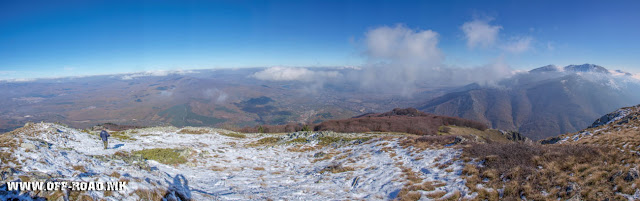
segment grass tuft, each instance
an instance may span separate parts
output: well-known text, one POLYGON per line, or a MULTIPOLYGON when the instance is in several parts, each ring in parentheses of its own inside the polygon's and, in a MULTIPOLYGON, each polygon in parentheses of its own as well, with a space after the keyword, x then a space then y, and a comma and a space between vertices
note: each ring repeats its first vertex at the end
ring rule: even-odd
POLYGON ((248 144, 248 146, 266 146, 275 144, 281 139, 277 137, 264 137, 252 143, 248 144))
POLYGON ((116 138, 120 140, 127 141, 132 141, 136 140, 136 139, 132 137, 123 131, 115 131, 110 133, 110 136, 116 138))
POLYGON ((173 165, 185 163, 187 162, 187 158, 183 156, 179 155, 182 150, 165 148, 155 148, 153 149, 147 149, 133 152, 134 154, 138 154, 142 155, 143 158, 149 160, 154 160, 164 164, 169 164, 173 165))
POLYGON ((219 134, 225 136, 235 138, 246 138, 246 135, 243 134, 233 133, 220 132, 219 134))
POLYGON ((208 133, 210 132, 206 129, 187 128, 183 128, 176 133, 181 134, 203 134, 208 133))

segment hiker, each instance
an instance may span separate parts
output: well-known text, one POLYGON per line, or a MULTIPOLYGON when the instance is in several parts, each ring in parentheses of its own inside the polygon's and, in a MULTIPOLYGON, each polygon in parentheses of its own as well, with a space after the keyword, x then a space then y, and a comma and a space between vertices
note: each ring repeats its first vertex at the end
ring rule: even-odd
POLYGON ((104 145, 104 149, 107 149, 108 145, 108 137, 110 137, 109 133, 107 131, 103 130, 102 130, 100 134, 100 136, 102 140, 104 145))

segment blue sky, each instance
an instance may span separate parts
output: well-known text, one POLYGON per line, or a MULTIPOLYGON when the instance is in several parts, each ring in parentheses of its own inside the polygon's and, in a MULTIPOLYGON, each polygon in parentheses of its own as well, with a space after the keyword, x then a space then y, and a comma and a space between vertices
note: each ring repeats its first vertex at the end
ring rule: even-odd
POLYGON ((640 73, 640 3, 636 1, 303 1, 36 1, 0 1, 0 79, 47 77, 135 72, 153 70, 283 66, 360 66, 367 62, 363 41, 367 32, 382 26, 395 26, 399 23, 414 31, 430 30, 437 33, 437 48, 442 51, 445 65, 457 67, 481 66, 500 58, 514 69, 528 69, 549 64, 566 65, 571 64, 594 63, 613 69, 620 69, 640 73), (463 24, 474 22, 497 31, 479 38, 494 40, 490 44, 470 43, 469 34, 463 30, 463 24))

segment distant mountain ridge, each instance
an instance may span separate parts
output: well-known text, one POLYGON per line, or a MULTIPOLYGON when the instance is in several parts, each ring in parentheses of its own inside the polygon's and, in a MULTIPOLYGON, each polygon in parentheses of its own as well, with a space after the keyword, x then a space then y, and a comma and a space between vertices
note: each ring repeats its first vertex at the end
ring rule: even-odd
POLYGON ((564 67, 565 72, 566 71, 575 72, 589 72, 600 73, 604 73, 608 74, 609 72, 610 71, 601 66, 596 65, 592 64, 583 64, 581 65, 571 65, 564 67))
POLYGON ((582 65, 570 65, 562 68, 552 65, 545 66, 531 70, 527 73, 518 74, 499 83, 500 87, 474 85, 466 86, 464 90, 446 94, 428 101, 416 108, 422 111, 439 115, 455 116, 487 123, 493 128, 507 130, 517 130, 525 136, 534 139, 540 139, 565 133, 574 132, 588 127, 594 119, 614 109, 640 102, 640 83, 632 81, 624 76, 618 76, 612 73, 604 67, 592 64, 584 64, 582 65))
MULTIPOLYGON (((548 72, 571 72, 596 73, 611 74, 611 71, 604 67, 598 65, 592 64, 583 64, 581 65, 569 65, 561 68, 555 65, 549 65, 533 69, 527 72, 533 73, 548 72)), ((626 75, 632 75, 631 73, 625 72, 621 70, 613 70, 613 72, 618 73, 620 73, 626 75)))

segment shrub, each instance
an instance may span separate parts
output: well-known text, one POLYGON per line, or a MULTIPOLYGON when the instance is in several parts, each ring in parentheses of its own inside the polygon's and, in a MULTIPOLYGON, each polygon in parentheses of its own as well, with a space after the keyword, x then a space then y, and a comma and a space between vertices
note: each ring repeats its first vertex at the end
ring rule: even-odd
POLYGON ((302 131, 312 131, 310 127, 308 125, 304 125, 302 128, 302 131))
POLYGON ((451 130, 451 128, 447 126, 441 126, 438 131, 442 133, 449 133, 451 130))

